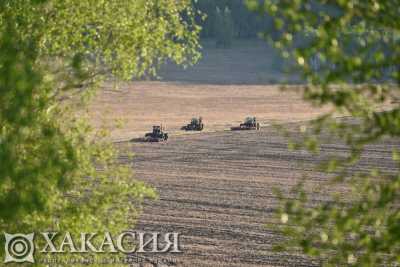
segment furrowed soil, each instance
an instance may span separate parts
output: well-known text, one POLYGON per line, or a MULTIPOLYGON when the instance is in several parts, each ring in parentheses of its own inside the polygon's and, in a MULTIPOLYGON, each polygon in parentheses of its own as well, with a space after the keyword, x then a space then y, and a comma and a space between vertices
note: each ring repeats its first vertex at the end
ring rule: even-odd
MULTIPOLYGON (((133 143, 133 150, 136 154, 133 163, 136 177, 152 185, 158 190, 159 199, 155 201, 146 201, 143 212, 134 230, 150 232, 180 232, 183 254, 148 255, 143 257, 153 262, 168 262, 166 266, 318 266, 318 264, 295 254, 273 253, 272 246, 283 239, 272 225, 279 225, 280 221, 272 214, 278 206, 278 200, 273 191, 274 188, 280 188, 287 198, 295 197, 289 190, 306 175, 305 188, 311 193, 310 202, 314 204, 329 200, 329 192, 340 192, 347 200, 351 192, 343 186, 329 186, 320 192, 316 189, 324 184, 328 179, 326 175, 311 170, 319 162, 333 153, 341 155, 347 153, 346 148, 340 144, 328 143, 323 146, 321 156, 315 157, 304 151, 290 152, 287 148, 287 140, 272 127, 266 127, 260 131, 238 132, 227 131, 172 137, 167 143, 133 143)), ((391 150, 399 146, 400 142, 389 140, 376 145, 369 146, 359 165, 355 166, 353 171, 362 171, 375 166, 385 171, 396 170, 396 166, 391 163, 391 150)), ((288 126, 294 133, 298 128, 298 123, 288 126)))
MULTIPOLYGON (((137 82, 121 86, 120 92, 107 90, 101 93, 92 107, 108 123, 121 116, 127 123, 120 129, 112 130, 112 137, 120 146, 130 146, 135 155, 133 162, 121 155, 121 162, 132 164, 135 178, 151 185, 158 191, 159 199, 145 202, 143 212, 133 230, 151 232, 177 232, 181 234, 180 240, 183 253, 178 254, 140 255, 139 261, 147 262, 148 266, 194 266, 319 266, 318 262, 313 262, 297 254, 284 254, 273 252, 273 247, 283 238, 273 226, 280 226, 280 219, 273 216, 279 202, 273 188, 279 188, 287 198, 295 197, 289 190, 304 178, 305 188, 311 195, 310 201, 314 204, 329 200, 329 193, 340 192, 346 200, 352 195, 347 188, 341 185, 324 187, 329 178, 324 174, 313 171, 313 167, 329 155, 343 155, 348 152, 345 146, 330 141, 323 146, 321 156, 315 157, 304 151, 292 152, 288 150, 288 142, 271 124, 275 122, 286 124, 290 131, 296 136, 302 121, 312 119, 324 111, 303 103, 295 88, 283 93, 277 86, 261 85, 213 85, 183 84, 168 82, 137 82), (166 126, 171 139, 164 143, 129 142, 130 138, 141 137, 152 125, 162 123, 166 126), (264 127, 259 131, 246 131, 232 132, 228 130, 230 126, 237 125, 245 115, 255 115, 264 127), (178 129, 196 115, 203 116, 207 129, 200 133, 186 133, 178 129)), ((391 161, 392 149, 400 146, 400 141, 387 141, 369 147, 360 164, 354 167, 354 171, 364 171, 374 166, 386 171, 397 170, 391 161)))
MULTIPOLYGON (((95 127, 105 127, 111 130, 111 137, 119 146, 130 147, 135 154, 133 162, 121 154, 121 162, 132 164, 135 178, 153 186, 159 192, 159 200, 145 201, 143 212, 134 228, 139 231, 170 232, 179 232, 183 253, 176 255, 170 253, 161 255, 140 255, 139 261, 145 260, 147 266, 227 266, 314 266, 319 264, 294 253, 274 253, 271 247, 283 239, 273 226, 280 226, 280 219, 273 216, 279 202, 273 190, 279 187, 287 198, 295 198, 290 189, 304 178, 305 188, 311 195, 311 204, 329 200, 329 192, 340 192, 347 201, 351 199, 349 190, 344 186, 323 186, 330 177, 312 170, 314 166, 333 153, 343 155, 348 152, 345 146, 328 139, 319 156, 313 156, 303 151, 291 152, 287 149, 288 141, 270 125, 274 123, 286 123, 294 136, 298 136, 299 121, 308 121, 327 111, 313 107, 303 101, 299 86, 292 86, 286 91, 281 91, 274 81, 292 80, 282 74, 281 63, 273 50, 261 42, 236 42, 232 50, 216 50, 212 42, 205 43, 202 60, 193 68, 184 71, 170 64, 161 71, 165 81, 147 82, 132 82, 121 85, 116 92, 109 83, 96 98, 89 110, 95 127), (143 136, 152 126, 161 124, 167 128, 170 138, 166 143, 144 143, 127 141, 143 136), (263 127, 260 131, 231 132, 226 130, 237 125, 247 116, 256 116, 263 127), (196 116, 202 116, 205 124, 205 130, 200 133, 184 133, 179 129, 196 116), (123 125, 117 129, 112 127, 119 119, 123 125)), ((400 145, 399 141, 387 140, 379 144, 369 146, 360 163, 353 170, 361 172, 374 166, 385 171, 394 171, 396 167, 391 162, 391 151, 400 145)))

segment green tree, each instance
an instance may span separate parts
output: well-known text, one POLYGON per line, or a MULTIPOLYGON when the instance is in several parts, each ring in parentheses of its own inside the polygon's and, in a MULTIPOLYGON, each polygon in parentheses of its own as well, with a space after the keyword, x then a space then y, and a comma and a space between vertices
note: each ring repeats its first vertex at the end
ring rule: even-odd
POLYGON ((234 27, 231 12, 229 8, 227 6, 222 12, 217 6, 216 10, 215 27, 214 26, 215 31, 216 45, 219 48, 230 48, 232 44, 232 40, 234 35, 234 27))
POLYGON ((262 30, 267 28, 272 31, 273 29, 270 16, 257 17, 245 7, 245 0, 196 0, 194 3, 196 14, 197 23, 202 26, 201 37, 204 38, 215 38, 217 34, 215 26, 218 26, 215 21, 217 16, 216 11, 217 6, 221 11, 228 7, 231 12, 232 21, 235 30, 233 36, 236 38, 256 38, 258 33, 262 30))
POLYGON ((400 135, 400 108, 398 100, 400 77, 400 27, 398 1, 371 0, 359 1, 324 0, 314 1, 271 0, 267 1, 248 0, 248 7, 252 10, 262 13, 266 12, 273 16, 279 35, 269 37, 276 47, 282 49, 283 55, 293 60, 302 72, 307 82, 303 94, 305 99, 316 105, 334 107, 334 111, 313 122, 304 142, 295 143, 294 147, 310 149, 313 153, 318 154, 321 148, 322 137, 344 143, 350 149, 347 155, 334 155, 320 166, 332 178, 331 182, 346 186, 352 190, 346 197, 338 195, 331 196, 332 201, 317 205, 311 205, 305 189, 300 186, 295 189, 298 194, 296 200, 285 200, 279 215, 284 223, 283 232, 288 235, 289 241, 284 248, 301 248, 305 254, 320 259, 323 264, 329 266, 345 266, 349 265, 364 266, 392 266, 400 264, 400 211, 399 207, 400 193, 400 157, 396 146, 393 146, 392 171, 380 168, 378 161, 376 166, 360 171, 353 168, 359 161, 366 146, 380 141, 386 138, 397 139, 400 135), (318 59, 318 69, 313 68, 310 59, 318 59), (351 119, 334 119, 339 115, 350 115, 351 119))
MULTIPOLYGON (((193 22, 193 14, 190 1, 176 1, 140 0, 132 1, 110 0, 105 1, 73 0, 5 0, 0 2, 0 227, 3 232, 13 233, 42 231, 99 232, 106 230, 118 233, 132 227, 139 211, 141 200, 146 197, 155 197, 155 192, 144 184, 133 179, 129 165, 121 165, 117 159, 118 153, 103 130, 93 131, 82 113, 77 111, 77 107, 81 109, 86 99, 108 78, 129 79, 155 73, 157 66, 169 58, 179 64, 190 64, 198 59, 198 37, 199 29, 193 22)), ((0 240, 4 246, 4 236, 0 240)))

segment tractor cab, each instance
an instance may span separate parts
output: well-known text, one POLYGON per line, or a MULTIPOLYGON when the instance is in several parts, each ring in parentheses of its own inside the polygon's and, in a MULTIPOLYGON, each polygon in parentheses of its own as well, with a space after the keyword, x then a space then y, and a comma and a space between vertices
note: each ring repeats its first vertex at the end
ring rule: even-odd
POLYGON ((153 126, 153 133, 152 131, 153 135, 159 135, 161 133, 162 129, 162 127, 160 126, 153 126))
POLYGON ((194 125, 195 125, 199 124, 199 119, 195 118, 192 118, 191 123, 189 124, 194 125))
POLYGON ((240 127, 231 127, 231 130, 259 130, 260 128, 260 124, 257 122, 256 117, 246 117, 243 124, 242 122, 239 126, 240 127))
POLYGON ((156 125, 158 126, 153 126, 153 129, 151 133, 146 133, 145 135, 146 141, 150 142, 154 142, 165 141, 168 139, 168 134, 164 132, 164 130, 162 126, 160 126, 156 125))
POLYGON ((243 124, 246 125, 255 125, 256 123, 256 118, 254 117, 247 117, 244 122, 243 124))
POLYGON ((186 124, 188 125, 182 127, 181 129, 187 131, 202 131, 204 127, 204 125, 202 121, 202 117, 198 117, 200 118, 192 118, 190 124, 186 124))

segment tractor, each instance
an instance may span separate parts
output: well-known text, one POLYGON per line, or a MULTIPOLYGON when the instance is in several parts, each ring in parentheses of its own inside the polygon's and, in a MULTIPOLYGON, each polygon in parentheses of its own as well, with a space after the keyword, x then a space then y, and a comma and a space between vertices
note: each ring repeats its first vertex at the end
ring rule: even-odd
POLYGON ((146 133, 145 136, 145 141, 150 142, 157 142, 164 141, 168 140, 168 134, 164 132, 164 128, 161 126, 153 126, 153 131, 150 133, 146 133))
POLYGON ((202 131, 204 127, 204 125, 202 121, 202 117, 198 117, 200 118, 192 118, 191 122, 185 126, 184 126, 180 129, 187 131, 202 131))
POLYGON ((247 117, 244 122, 245 123, 241 123, 239 127, 232 127, 231 129, 232 131, 239 130, 259 130, 260 128, 260 124, 257 122, 256 117, 247 117))

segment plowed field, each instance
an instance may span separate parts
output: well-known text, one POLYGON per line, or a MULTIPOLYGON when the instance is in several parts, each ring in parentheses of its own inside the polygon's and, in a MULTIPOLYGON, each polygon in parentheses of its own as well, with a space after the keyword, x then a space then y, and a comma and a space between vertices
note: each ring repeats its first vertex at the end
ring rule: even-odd
MULTIPOLYGON (((346 153, 345 147, 338 144, 324 144, 320 157, 315 157, 305 152, 290 152, 287 148, 287 141, 270 126, 258 131, 234 132, 225 131, 172 137, 167 143, 135 143, 132 148, 136 154, 134 161, 135 176, 153 185, 159 191, 159 201, 148 201, 136 227, 137 230, 166 232, 180 232, 183 251, 180 255, 163 255, 172 259, 168 265, 175 266, 309 266, 315 264, 300 256, 274 253, 270 248, 282 237, 271 228, 266 226, 266 222, 279 223, 273 216, 273 212, 279 202, 272 191, 275 186, 287 193, 287 197, 294 197, 288 191, 307 173, 306 188, 311 192, 328 179, 321 173, 311 172, 312 166, 331 153, 346 153)), ((392 149, 400 144, 392 140, 369 147, 361 162, 355 169, 360 170, 376 165, 385 170, 395 169, 390 160, 392 149)), ((327 200, 328 191, 320 193, 313 192, 311 196, 314 203, 327 200)), ((329 187, 329 190, 346 193, 346 188, 336 187, 329 187)))

